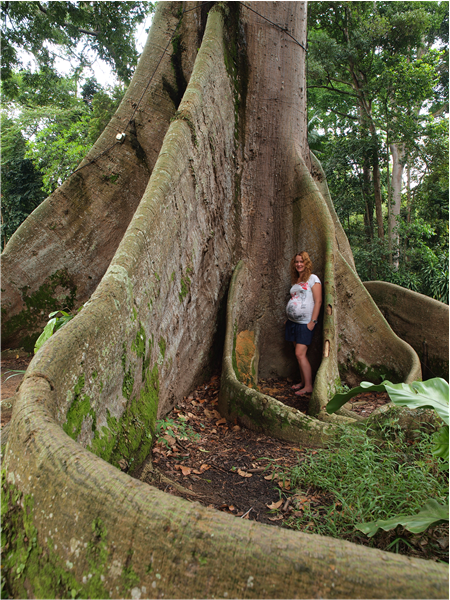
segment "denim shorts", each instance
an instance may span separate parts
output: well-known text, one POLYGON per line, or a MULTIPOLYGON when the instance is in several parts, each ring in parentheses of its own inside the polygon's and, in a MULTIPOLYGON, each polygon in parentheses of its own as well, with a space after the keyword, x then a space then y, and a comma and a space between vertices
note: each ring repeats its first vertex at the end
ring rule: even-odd
POLYGON ((310 331, 306 324, 299 324, 288 320, 285 327, 285 337, 286 341, 293 342, 304 345, 308 346, 311 344, 314 330, 310 331))

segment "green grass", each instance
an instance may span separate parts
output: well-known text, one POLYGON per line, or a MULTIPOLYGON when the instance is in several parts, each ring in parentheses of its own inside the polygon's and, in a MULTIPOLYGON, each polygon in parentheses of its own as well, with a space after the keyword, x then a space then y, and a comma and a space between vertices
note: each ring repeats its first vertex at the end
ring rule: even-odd
MULTIPOLYGON (((418 431, 413 441, 408 441, 401 429, 395 426, 381 432, 382 439, 364 427, 350 430, 343 427, 339 439, 331 447, 318 451, 309 451, 303 461, 285 473, 297 493, 293 503, 304 508, 286 520, 285 525, 291 528, 354 541, 362 541, 364 536, 354 528, 357 523, 389 518, 399 514, 414 514, 422 508, 428 498, 433 498, 445 504, 448 496, 448 463, 431 455, 433 445, 432 432, 418 431), (301 500, 302 496, 307 498, 315 495, 315 502, 301 500)), ((368 543, 380 547, 379 540, 384 534, 377 534, 368 543)))

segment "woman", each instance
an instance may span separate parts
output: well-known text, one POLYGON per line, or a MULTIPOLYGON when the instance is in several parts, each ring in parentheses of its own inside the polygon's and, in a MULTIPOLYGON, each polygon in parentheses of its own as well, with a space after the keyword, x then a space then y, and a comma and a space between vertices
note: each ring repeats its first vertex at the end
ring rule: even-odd
POLYGON ((318 277, 312 273, 312 263, 307 252, 300 252, 293 257, 290 264, 291 280, 292 286, 290 290, 291 298, 287 304, 286 311, 288 319, 285 330, 285 339, 294 343, 296 356, 300 368, 301 382, 293 386, 296 395, 302 396, 313 392, 311 366, 307 357, 307 349, 311 343, 314 329, 317 323, 322 301, 322 286, 318 277))

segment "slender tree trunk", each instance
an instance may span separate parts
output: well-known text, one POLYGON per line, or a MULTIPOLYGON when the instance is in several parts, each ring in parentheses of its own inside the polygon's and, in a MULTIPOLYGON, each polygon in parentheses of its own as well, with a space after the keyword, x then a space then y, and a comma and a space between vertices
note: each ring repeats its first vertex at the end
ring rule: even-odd
POLYGON ((407 166, 407 222, 410 223, 411 221, 412 202, 411 185, 411 168, 409 160, 408 159, 407 166))
POLYGON ((374 125, 371 121, 370 128, 374 149, 373 148, 372 166, 374 197, 376 215, 377 225, 377 230, 378 238, 382 240, 384 239, 384 228, 382 206, 381 176, 379 163, 378 140, 374 125))
POLYGON ((399 267, 399 235, 397 229, 399 222, 401 206, 401 198, 403 175, 405 156, 406 152, 404 144, 391 143, 390 147, 392 156, 392 178, 391 182, 392 194, 392 203, 389 222, 389 238, 394 249, 393 264, 397 271, 399 267))

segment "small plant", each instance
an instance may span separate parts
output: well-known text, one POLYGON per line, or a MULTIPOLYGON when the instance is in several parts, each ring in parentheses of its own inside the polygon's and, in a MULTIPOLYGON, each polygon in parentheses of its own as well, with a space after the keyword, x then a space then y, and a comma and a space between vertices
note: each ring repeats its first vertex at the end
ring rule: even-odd
MULTIPOLYGON (((72 314, 63 310, 59 310, 53 312, 49 314, 49 320, 41 334, 36 341, 34 349, 35 355, 42 346, 54 333, 68 322, 74 318, 75 314, 72 314), (62 316, 56 316, 60 314, 62 316)), ((84 307, 79 307, 78 312, 83 308, 84 307)))
POLYGON ((8 375, 9 376, 5 378, 4 381, 5 382, 9 379, 16 376, 25 374, 26 371, 24 370, 8 370, 2 375, 4 376, 8 375))
POLYGON ((356 387, 345 393, 336 394, 327 405, 327 413, 334 413, 353 397, 364 391, 384 391, 388 393, 392 402, 398 406, 405 406, 412 409, 423 408, 434 409, 438 415, 446 424, 434 435, 435 444, 433 454, 447 460, 449 459, 449 385, 443 378, 434 378, 424 382, 416 381, 411 384, 402 383, 396 384, 384 380, 380 385, 375 385, 369 382, 361 382, 360 386, 356 387))
MULTIPOLYGON (((389 395, 392 402, 399 406, 406 406, 413 409, 420 408, 430 408, 435 410, 445 423, 431 438, 433 442, 431 449, 431 454, 446 461, 448 469, 449 449, 449 386, 447 382, 439 377, 422 382, 417 381, 410 384, 402 383, 396 384, 386 381, 379 385, 374 385, 368 382, 363 382, 357 387, 344 394, 336 394, 327 405, 327 412, 332 413, 339 409, 350 399, 363 391, 386 391, 389 395)), ((449 506, 440 504, 434 499, 429 499, 417 514, 397 514, 388 519, 378 519, 376 521, 356 523, 356 528, 371 537, 381 528, 386 531, 396 528, 399 524, 412 533, 421 533, 431 526, 449 520, 449 506)))
POLYGON ((176 420, 169 418, 162 420, 157 420, 155 431, 157 442, 161 442, 170 447, 170 445, 164 435, 169 435, 182 441, 186 440, 197 441, 200 439, 200 435, 196 433, 192 427, 186 422, 186 418, 181 415, 179 415, 176 420))
MULTIPOLYGON (((310 450, 296 466, 286 472, 286 477, 290 479, 291 489, 295 490, 294 503, 299 505, 296 514, 285 521, 290 528, 358 542, 361 538, 356 529, 361 529, 358 524, 397 518, 401 512, 420 512, 431 496, 443 502, 447 495, 448 479, 441 469, 441 459, 432 455, 433 436, 424 431, 417 432, 417 438, 411 443, 399 427, 393 440, 380 440, 367 422, 354 427, 339 426, 339 434, 329 447, 318 452, 310 450), (315 496, 315 503, 309 500, 315 496)), ((388 542, 393 540, 386 537, 377 537, 376 544, 386 550, 388 542)), ((444 520, 439 512, 439 521, 444 520)))

